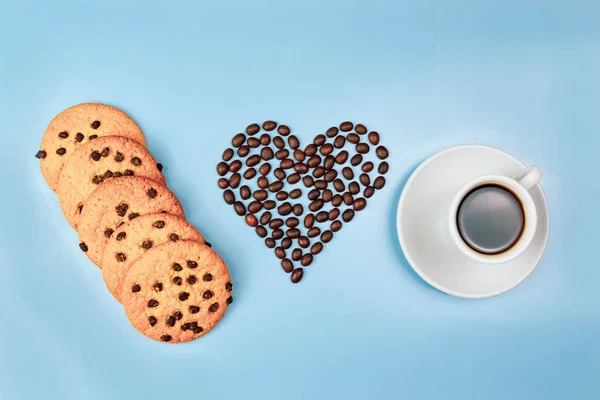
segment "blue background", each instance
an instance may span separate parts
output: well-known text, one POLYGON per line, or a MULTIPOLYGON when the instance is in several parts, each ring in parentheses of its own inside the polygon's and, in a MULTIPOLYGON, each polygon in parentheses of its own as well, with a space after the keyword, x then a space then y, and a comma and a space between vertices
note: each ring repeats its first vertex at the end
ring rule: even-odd
POLYGON ((600 193, 598 159, 600 128, 600 7, 597 2, 372 1, 286 2, 264 1, 224 1, 202 4, 167 1, 46 2, 0 2, 0 146, 2 225, 0 232, 0 399, 248 398, 255 399, 355 398, 360 399, 598 399, 600 388, 600 271, 598 259, 600 193), (190 344, 171 346, 149 341, 132 329, 119 306, 105 290, 100 273, 78 249, 76 236, 63 219, 55 197, 44 183, 35 154, 47 123, 64 108, 85 101, 107 102, 122 108, 140 124, 156 157, 163 162, 170 187, 181 198, 188 216, 224 256, 233 274, 236 300, 222 322, 211 334, 190 344), (403 184, 420 161, 445 147, 466 142, 496 146, 542 168, 551 214, 551 232, 545 256, 529 280, 500 297, 477 301, 453 298, 425 285, 407 265, 396 239, 395 212, 403 184), (288 124, 304 144, 330 126, 348 119, 379 131, 391 152, 388 186, 369 201, 369 207, 336 235, 299 285, 292 285, 270 250, 223 201, 214 166, 233 135, 250 123, 268 119, 288 124))

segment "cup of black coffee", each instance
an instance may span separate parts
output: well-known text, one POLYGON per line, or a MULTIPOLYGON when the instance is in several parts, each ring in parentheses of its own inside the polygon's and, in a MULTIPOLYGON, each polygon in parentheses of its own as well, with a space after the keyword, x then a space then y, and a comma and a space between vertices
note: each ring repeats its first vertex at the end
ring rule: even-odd
POLYGON ((476 178, 461 188, 455 197, 450 209, 450 230, 453 242, 467 256, 480 262, 497 264, 509 261, 523 253, 530 244, 534 236, 537 224, 537 214, 534 202, 529 192, 541 179, 542 173, 538 167, 528 167, 514 178, 500 175, 490 175, 476 178))

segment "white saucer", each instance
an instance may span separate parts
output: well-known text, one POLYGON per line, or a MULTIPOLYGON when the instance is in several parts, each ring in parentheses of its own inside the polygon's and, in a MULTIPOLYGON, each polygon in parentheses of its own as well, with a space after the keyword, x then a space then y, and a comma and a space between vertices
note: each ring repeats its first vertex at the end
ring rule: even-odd
POLYGON ((450 148, 436 154, 424 161, 413 173, 404 187, 399 203, 397 218, 397 229, 402 250, 413 269, 427 282, 436 288, 450 295, 467 298, 485 298, 503 293, 515 287, 528 277, 542 257, 547 242, 549 231, 549 214, 546 200, 540 185, 533 187, 530 192, 536 205, 538 220, 535 236, 530 246, 519 256, 511 261, 498 265, 481 264, 467 257, 453 244, 440 234, 447 219, 441 216, 444 210, 448 208, 460 187, 479 176, 491 174, 514 176, 526 166, 508 153, 490 147, 477 145, 465 145, 450 148))

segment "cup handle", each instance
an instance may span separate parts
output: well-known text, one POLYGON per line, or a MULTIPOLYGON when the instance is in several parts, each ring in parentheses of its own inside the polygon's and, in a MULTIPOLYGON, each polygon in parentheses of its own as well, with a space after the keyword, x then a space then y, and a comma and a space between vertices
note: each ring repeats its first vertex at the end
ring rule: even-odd
POLYGON ((517 182, 527 190, 531 189, 534 186, 539 182, 542 176, 542 171, 536 166, 529 166, 525 170, 514 178, 517 182))

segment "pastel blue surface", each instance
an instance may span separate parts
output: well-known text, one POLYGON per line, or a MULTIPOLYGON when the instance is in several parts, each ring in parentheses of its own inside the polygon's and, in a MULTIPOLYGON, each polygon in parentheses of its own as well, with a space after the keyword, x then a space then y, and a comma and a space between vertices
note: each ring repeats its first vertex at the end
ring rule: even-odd
POLYGON ((600 7, 597 2, 501 2, 305 1, 284 3, 264 0, 255 2, 223 1, 209 5, 155 1, 49 2, 0 2, 0 147, 2 223, 0 234, 0 399, 418 399, 591 399, 600 397, 600 273, 598 254, 600 218, 598 172, 600 89, 600 7), (180 198, 190 219, 225 257, 235 282, 235 301, 221 324, 205 337, 188 345, 170 346, 147 340, 130 326, 120 307, 106 291, 99 272, 78 249, 76 236, 63 218, 55 196, 46 186, 34 156, 47 123, 64 108, 88 100, 120 106, 140 124, 156 157, 165 164, 168 184, 180 198), (551 210, 551 231, 547 251, 529 280, 503 296, 479 301, 453 298, 425 285, 407 265, 396 239, 395 212, 404 181, 421 161, 444 147, 464 143, 479 143, 498 147, 544 170, 543 185, 551 210), (391 153, 388 186, 370 200, 367 209, 341 230, 298 285, 292 285, 271 251, 223 201, 214 168, 231 137, 252 122, 268 119, 288 124, 304 144, 331 125, 350 119, 380 132, 391 153))

